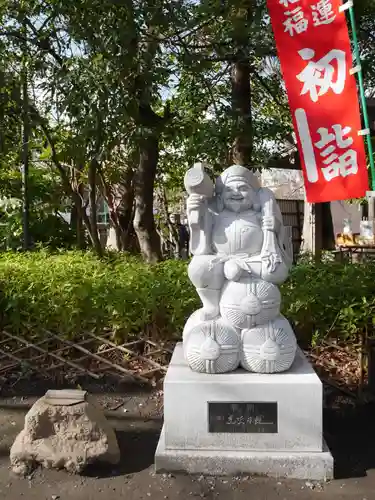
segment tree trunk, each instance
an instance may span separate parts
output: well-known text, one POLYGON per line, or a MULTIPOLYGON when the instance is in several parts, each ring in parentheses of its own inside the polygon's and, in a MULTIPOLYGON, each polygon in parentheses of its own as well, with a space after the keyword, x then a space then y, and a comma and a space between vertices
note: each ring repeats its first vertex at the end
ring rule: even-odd
MULTIPOLYGON (((36 107, 34 106, 30 106, 31 115, 32 115, 43 131, 52 151, 52 161, 60 174, 65 191, 69 195, 71 195, 73 202, 77 208, 79 217, 81 218, 89 234, 90 239, 98 255, 102 255, 103 251, 100 242, 99 236, 97 230, 97 225, 93 228, 86 212, 86 208, 82 205, 82 197, 77 187, 75 182, 70 179, 66 170, 59 160, 53 136, 49 129, 48 124, 40 115, 36 107)), ((89 178, 91 181, 91 202, 95 201, 95 206, 96 204, 96 180, 97 162, 91 162, 90 167, 94 167, 94 171, 89 169, 89 178)), ((96 217, 96 206, 95 207, 95 219, 96 217)))
POLYGON ((96 183, 97 163, 95 159, 90 162, 88 173, 89 199, 89 206, 90 216, 89 221, 91 229, 90 234, 90 238, 94 249, 98 256, 103 256, 103 251, 99 236, 98 228, 97 223, 97 208, 96 191, 97 193, 96 183))
POLYGON ((335 247, 335 239, 333 223, 331 208, 331 202, 325 202, 321 204, 322 206, 322 246, 323 250, 333 250, 335 247))
POLYGON ((79 249, 83 249, 86 248, 86 241, 84 227, 82 218, 81 214, 77 212, 76 225, 76 231, 77 245, 79 249))
POLYGON ((316 262, 320 262, 322 254, 323 246, 323 212, 322 208, 323 208, 321 203, 313 204, 314 216, 314 233, 315 237, 314 244, 314 258, 316 262))
MULTIPOLYGON (((30 124, 28 106, 28 72, 25 64, 23 64, 22 71, 23 106, 22 121, 22 200, 23 238, 23 250, 30 250, 31 246, 30 223, 30 204, 29 181, 30 146, 29 142, 30 136, 30 124)), ((27 46, 24 46, 24 58, 26 55, 27 46)), ((26 34, 26 26, 24 26, 25 32, 26 34)))
POLYGON ((123 247, 125 251, 135 254, 139 254, 141 251, 140 246, 134 225, 135 208, 135 204, 133 204, 133 208, 130 215, 129 222, 127 229, 125 233, 125 237, 123 243, 123 247))
POLYGON ((121 241, 121 229, 119 223, 116 207, 117 207, 115 190, 116 192, 116 186, 110 186, 107 182, 105 178, 101 169, 100 169, 98 173, 100 177, 101 181, 100 188, 101 186, 101 195, 107 204, 109 212, 110 226, 109 232, 107 240, 106 247, 109 249, 120 251, 122 250, 121 241))
POLYGON ((134 168, 128 167, 123 174, 120 182, 114 185, 109 185, 101 171, 100 170, 101 184, 101 194, 108 204, 110 223, 110 236, 107 241, 107 247, 119 251, 125 251, 134 252, 136 248, 134 241, 136 237, 133 226, 134 210, 134 188, 133 184, 134 172, 134 168))
POLYGON ((137 238, 133 227, 134 211, 134 196, 132 196, 131 205, 129 206, 120 205, 120 207, 112 212, 110 210, 110 219, 111 223, 110 232, 111 237, 108 240, 107 247, 119 251, 124 251, 132 253, 139 253, 139 247, 136 242, 137 238))
POLYGON ((150 132, 147 137, 143 138, 140 143, 140 156, 138 168, 134 178, 135 213, 134 218, 134 227, 139 243, 141 252, 147 262, 154 263, 162 259, 160 239, 156 229, 153 212, 154 184, 159 156, 159 141, 157 133, 150 132))
POLYGON ((70 221, 70 225, 71 229, 75 232, 76 236, 76 244, 79 249, 84 249, 86 246, 86 241, 83 221, 81 211, 77 205, 77 204, 82 205, 82 200, 81 195, 83 198, 83 190, 84 188, 82 183, 78 185, 78 198, 72 198, 72 204, 70 221))
MULTIPOLYGON (((90 220, 86 212, 85 208, 82 204, 82 199, 80 195, 77 191, 73 190, 72 189, 69 183, 65 183, 66 188, 66 192, 70 192, 73 202, 74 206, 77 207, 77 220, 81 220, 80 227, 84 226, 88 233, 91 241, 91 243, 93 239, 91 233, 91 227, 90 220)), ((86 243, 83 233, 83 249, 86 243)))
POLYGON ((119 236, 119 243, 124 251, 134 251, 134 238, 135 234, 133 226, 134 212, 134 187, 133 183, 134 179, 134 170, 130 168, 126 171, 120 187, 121 199, 120 203, 116 211, 120 229, 119 236))
POLYGON ((235 137, 232 149, 232 163, 239 164, 243 166, 250 166, 251 162, 253 143, 253 137, 251 107, 251 69, 249 56, 248 37, 248 28, 252 18, 252 0, 244 0, 234 17, 232 23, 232 38, 236 53, 236 59, 231 69, 232 105, 235 133, 235 137))
POLYGON ((250 71, 250 66, 249 61, 240 61, 233 64, 231 73, 232 91, 232 106, 235 123, 236 133, 232 151, 232 162, 244 166, 250 166, 251 161, 253 141, 252 136, 251 96, 250 71))
MULTIPOLYGON (((82 215, 82 211, 78 210, 77 209, 76 231, 77 242, 78 248, 82 249, 86 248, 87 240, 86 242, 85 230, 82 215)), ((78 192, 80 200, 84 199, 83 198, 84 192, 84 187, 81 183, 78 187, 78 192)), ((82 206, 82 200, 79 205, 82 206)))
POLYGON ((177 229, 177 223, 180 223, 180 220, 176 220, 172 224, 171 218, 171 214, 169 210, 167 195, 165 188, 161 189, 160 204, 163 210, 163 214, 169 234, 166 241, 168 248, 168 257, 172 256, 171 248, 173 251, 173 256, 175 257, 181 255, 182 247, 181 249, 179 233, 177 229))
POLYGON ((144 55, 143 61, 140 65, 137 80, 137 97, 139 104, 137 110, 136 121, 141 131, 141 136, 138 146, 139 156, 138 167, 134 176, 134 214, 133 225, 142 255, 147 262, 153 263, 162 259, 161 244, 160 237, 156 228, 153 211, 154 193, 154 187, 159 157, 159 140, 163 129, 171 117, 169 104, 167 103, 162 117, 155 113, 152 108, 154 89, 154 67, 155 59, 158 55, 158 51, 162 52, 160 46, 160 36, 158 23, 154 22, 159 14, 153 3, 146 1, 145 5, 149 14, 145 20, 148 36, 147 46, 144 55))

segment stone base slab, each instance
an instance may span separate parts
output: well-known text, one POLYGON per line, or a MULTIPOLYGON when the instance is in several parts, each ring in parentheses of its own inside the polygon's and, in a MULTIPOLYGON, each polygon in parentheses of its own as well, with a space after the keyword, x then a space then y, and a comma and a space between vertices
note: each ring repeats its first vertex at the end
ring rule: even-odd
POLYGON ((321 382, 303 352, 299 348, 291 369, 284 373, 268 374, 249 373, 243 370, 221 374, 208 374, 193 372, 189 367, 184 357, 182 344, 177 344, 164 383, 164 407, 165 445, 167 449, 184 450, 232 450, 248 452, 250 450, 264 452, 322 452, 323 433, 322 410, 323 395, 321 382), (210 432, 209 426, 208 403, 256 402, 277 404, 277 419, 278 429, 276 433, 250 433, 210 432))
POLYGON ((333 479, 333 458, 324 442, 322 452, 298 452, 246 451, 242 450, 232 451, 204 450, 200 449, 192 450, 171 450, 165 448, 165 435, 163 427, 155 457, 155 468, 157 473, 170 472, 180 472, 191 474, 199 474, 211 476, 236 476, 244 474, 253 475, 261 475, 279 478, 289 478, 320 481, 333 479))
POLYGON ((303 353, 299 348, 291 369, 284 373, 274 374, 264 374, 250 373, 243 370, 220 374, 203 374, 192 371, 185 360, 182 345, 177 344, 164 383, 164 426, 156 453, 155 461, 156 471, 179 472, 224 476, 251 474, 312 480, 324 480, 333 478, 333 458, 323 440, 322 405, 322 383, 303 353), (261 425, 255 426, 255 416, 261 425), (241 424, 240 429, 232 424, 238 425, 238 418, 241 424), (251 427, 243 427, 244 420, 251 427), (255 411, 250 417, 247 411, 255 411))

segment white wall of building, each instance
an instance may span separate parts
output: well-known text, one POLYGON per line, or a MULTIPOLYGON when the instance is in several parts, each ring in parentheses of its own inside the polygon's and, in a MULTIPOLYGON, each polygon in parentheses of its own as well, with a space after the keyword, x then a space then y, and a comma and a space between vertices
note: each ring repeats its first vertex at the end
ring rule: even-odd
MULTIPOLYGON (((275 194, 278 199, 298 199, 303 200, 305 196, 302 172, 297 170, 274 169, 262 170, 261 177, 262 185, 271 189, 275 194)), ((331 202, 331 210, 334 230, 334 234, 341 233, 343 229, 343 223, 345 219, 351 220, 352 231, 359 234, 361 217, 361 209, 359 204, 350 204, 344 201, 331 202)))

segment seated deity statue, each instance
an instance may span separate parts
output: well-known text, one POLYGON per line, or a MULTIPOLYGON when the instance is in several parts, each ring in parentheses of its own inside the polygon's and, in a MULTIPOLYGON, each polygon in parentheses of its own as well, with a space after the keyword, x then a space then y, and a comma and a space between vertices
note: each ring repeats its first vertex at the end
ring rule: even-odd
POLYGON ((197 164, 185 174, 185 187, 189 195, 187 202, 187 215, 190 233, 190 251, 193 256, 188 268, 188 274, 202 302, 202 308, 195 312, 186 323, 183 334, 185 356, 192 370, 207 373, 221 373, 235 370, 240 366, 249 371, 264 373, 282 372, 289 369, 293 362, 297 347, 295 335, 287 320, 280 313, 281 296, 278 287, 287 277, 293 261, 285 241, 285 231, 281 213, 272 191, 262 187, 256 175, 246 168, 236 165, 227 168, 216 180, 215 185, 210 179, 202 164, 197 164))

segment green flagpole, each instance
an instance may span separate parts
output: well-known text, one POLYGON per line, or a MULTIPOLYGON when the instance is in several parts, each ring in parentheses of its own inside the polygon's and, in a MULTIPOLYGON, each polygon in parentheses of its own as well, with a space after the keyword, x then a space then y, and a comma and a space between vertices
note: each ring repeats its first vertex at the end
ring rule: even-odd
MULTIPOLYGON (((358 81, 360 96, 361 105, 365 128, 369 130, 370 127, 365 94, 364 87, 360 56, 357 33, 355 21, 353 2, 349 8, 349 12, 350 22, 352 30, 354 47, 354 52, 356 63, 359 67, 358 76, 358 81)), ((366 136, 367 146, 369 157, 371 176, 371 181, 372 190, 375 191, 375 167, 373 155, 373 151, 370 132, 366 136)))

